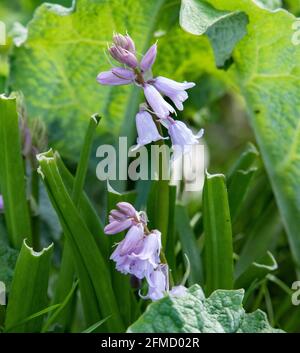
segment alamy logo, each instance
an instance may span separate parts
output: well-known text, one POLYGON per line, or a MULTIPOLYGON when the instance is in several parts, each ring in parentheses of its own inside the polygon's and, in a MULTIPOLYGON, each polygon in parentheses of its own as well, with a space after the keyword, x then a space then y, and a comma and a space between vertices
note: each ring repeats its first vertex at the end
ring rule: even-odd
POLYGON ((6 288, 4 283, 0 281, 0 305, 6 305, 6 288))
POLYGON ((172 184, 176 184, 181 181, 185 181, 185 191, 193 192, 202 190, 204 180, 205 164, 205 152, 204 145, 187 145, 182 148, 175 146, 175 150, 166 145, 159 146, 153 144, 148 150, 144 145, 136 149, 132 146, 128 148, 126 137, 119 137, 119 144, 118 149, 111 145, 103 145, 99 146, 96 153, 96 157, 101 159, 96 168, 96 176, 100 181, 129 180, 135 181, 140 180, 157 180, 159 179, 171 181, 172 184), (126 164, 130 158, 129 165, 126 164))
POLYGON ((300 43, 300 21, 297 21, 293 23, 292 28, 294 31, 294 33, 292 37, 292 44, 295 45, 299 45, 300 43))
POLYGON ((4 22, 0 21, 0 45, 6 45, 6 26, 4 22))
POLYGON ((292 289, 294 292, 292 295, 292 303, 293 305, 298 306, 300 305, 300 281, 295 281, 292 285, 292 289))

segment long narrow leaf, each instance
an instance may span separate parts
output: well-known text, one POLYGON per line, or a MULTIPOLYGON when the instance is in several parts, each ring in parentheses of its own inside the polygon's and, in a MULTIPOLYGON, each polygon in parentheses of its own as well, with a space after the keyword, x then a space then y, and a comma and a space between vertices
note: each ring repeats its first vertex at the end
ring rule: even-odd
POLYGON ((230 213, 225 179, 224 175, 220 174, 211 175, 207 173, 206 175, 203 194, 203 214, 205 239, 204 248, 205 262, 206 286, 207 294, 217 289, 233 289, 233 253, 232 234, 230 213))
POLYGON ((237 171, 244 170, 244 171, 248 170, 254 166, 259 156, 259 153, 257 149, 252 143, 248 143, 248 144, 245 150, 233 165, 228 174, 228 178, 227 183, 228 185, 232 182, 232 178, 237 171))
POLYGON ((40 252, 36 252, 31 249, 24 240, 16 266, 7 308, 5 324, 5 329, 8 333, 14 327, 13 332, 39 332, 42 326, 42 322, 43 318, 40 316, 25 323, 18 325, 21 321, 22 322, 32 315, 44 309, 47 305, 47 294, 49 274, 50 264, 53 246, 51 245, 40 252))
POLYGON ((266 252, 272 250, 271 246, 282 230, 282 224, 276 206, 273 201, 265 210, 253 225, 250 231, 246 232, 246 241, 244 245, 241 250, 240 255, 235 267, 235 277, 237 278, 241 276, 253 262, 259 262, 266 252))
POLYGON ((55 321, 60 315, 63 310, 64 310, 71 300, 73 296, 76 291, 78 285, 78 281, 76 281, 73 285, 70 291, 64 300, 61 304, 56 304, 58 307, 56 311, 49 317, 44 326, 42 330, 42 332, 47 332, 48 329, 55 321))
MULTIPOLYGON (((79 205, 79 209, 81 214, 84 219, 86 224, 93 235, 96 242, 103 256, 108 259, 109 239, 104 233, 102 224, 100 218, 95 209, 91 203, 85 192, 82 192, 80 201, 79 205)), ((59 172, 68 191, 71 196, 74 184, 74 178, 63 162, 61 158, 57 152, 55 154, 57 165, 59 172)))
MULTIPOLYGON (((80 156, 80 160, 76 171, 76 175, 71 190, 70 190, 74 204, 79 210, 81 203, 87 170, 88 168, 89 159, 92 147, 93 138, 97 127, 100 121, 100 117, 96 114, 90 118, 89 126, 86 133, 82 149, 80 156)), ((57 289, 55 295, 54 302, 61 302, 68 294, 72 289, 75 271, 72 251, 71 246, 68 241, 68 239, 65 239, 64 247, 62 256, 61 267, 57 283, 57 289)), ((69 320, 70 322, 74 311, 75 300, 72 300, 65 308, 61 314, 61 324, 66 330, 69 320)), ((96 237, 100 237, 98 233, 96 237)))
POLYGON ((97 328, 106 322, 109 318, 110 317, 107 317, 92 325, 81 333, 90 333, 94 332, 97 328))
POLYGON ((182 252, 188 257, 190 264, 190 272, 188 280, 189 285, 196 284, 203 284, 203 273, 201 257, 200 250, 197 244, 195 236, 191 227, 188 214, 185 205, 177 205, 175 215, 176 229, 179 235, 182 247, 182 252))
MULTIPOLYGON (((91 287, 97 300, 101 314, 105 317, 111 315, 111 318, 106 323, 109 330, 114 331, 119 331, 123 330, 122 320, 119 313, 114 293, 112 289, 109 271, 106 263, 97 247, 96 243, 93 237, 78 210, 74 204, 64 184, 58 169, 55 156, 51 151, 40 155, 38 157, 40 165, 40 170, 55 208, 58 213, 63 228, 66 236, 74 252, 74 260, 80 282, 80 288, 85 306, 86 313, 92 314, 95 308, 84 297, 90 297, 91 287), (89 279, 89 286, 82 287, 83 283, 87 283, 89 279)), ((99 321, 100 317, 96 320, 90 321, 99 315, 87 315, 87 322, 93 323, 99 321)))
POLYGON ((167 243, 165 249, 164 249, 167 260, 170 268, 172 272, 173 280, 177 279, 176 276, 176 256, 175 252, 176 242, 176 236, 177 234, 175 230, 175 209, 176 205, 177 187, 170 184, 169 189, 169 207, 168 226, 167 243))
POLYGON ((270 273, 278 269, 278 265, 275 258, 274 257, 271 252, 268 251, 266 255, 261 258, 259 262, 253 262, 246 271, 244 271, 240 277, 235 281, 235 288, 250 288, 252 283, 255 281, 259 281, 270 273))
POLYGON ((256 168, 252 168, 246 171, 242 170, 238 170, 232 177, 231 182, 228 186, 228 193, 229 203, 231 216, 233 223, 237 216, 243 201, 244 200, 250 185, 253 176, 257 170, 256 168))
POLYGON ((55 304, 41 310, 38 312, 31 315, 25 319, 19 322, 14 326, 9 329, 10 331, 14 331, 16 327, 20 326, 30 321, 43 316, 57 309, 62 305, 60 304, 55 304))
POLYGON ((258 168, 257 165, 259 154, 256 148, 253 144, 249 143, 245 151, 241 155, 233 166, 228 175, 227 183, 229 203, 232 222, 235 220, 240 210, 241 205, 246 197, 247 192, 249 188, 254 175, 258 168))
POLYGON ((154 229, 158 229, 162 234, 162 243, 163 247, 166 247, 167 241, 168 228, 169 206, 169 184, 167 180, 153 180, 152 186, 148 200, 147 205, 147 212, 149 219, 149 224, 150 228, 154 229))
MULTIPOLYGON (((78 261, 74 261, 77 275, 80 280, 80 290, 82 299, 85 318, 87 324, 91 324, 96 321, 102 316, 96 294, 88 272, 83 260, 82 260, 80 252, 75 242, 71 242, 70 245, 71 245, 70 249, 73 253, 73 258, 78 261)), ((48 187, 48 191, 49 197, 61 223, 65 236, 70 239, 72 235, 63 215, 56 201, 52 195, 50 191, 50 187, 48 187)), ((47 188, 47 183, 44 178, 45 184, 47 188)), ((69 281, 69 278, 66 273, 66 277, 69 281)), ((52 155, 54 157, 52 153, 48 153, 48 155, 52 155)))
POLYGON ((7 97, 1 94, 0 99, 0 158, 1 162, 0 175, 0 180, 1 192, 3 196, 5 208, 5 216, 10 242, 14 247, 19 248, 22 246, 23 239, 27 238, 29 243, 31 243, 32 233, 28 206, 26 198, 25 173, 22 158, 22 154, 19 129, 19 124, 16 103, 16 97, 7 97))

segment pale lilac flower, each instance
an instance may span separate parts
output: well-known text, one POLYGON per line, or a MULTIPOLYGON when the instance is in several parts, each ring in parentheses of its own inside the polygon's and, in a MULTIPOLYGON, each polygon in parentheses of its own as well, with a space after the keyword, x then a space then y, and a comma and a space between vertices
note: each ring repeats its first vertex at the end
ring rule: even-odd
POLYGON ((121 232, 129 228, 133 225, 133 220, 131 219, 126 219, 122 221, 117 221, 112 217, 109 218, 109 223, 104 229, 105 234, 116 234, 121 232))
POLYGON ((106 71, 101 73, 97 76, 97 80, 100 84, 105 85, 109 85, 113 86, 118 85, 126 85, 134 82, 135 77, 134 73, 130 70, 124 68, 118 67, 114 68, 109 71, 106 71))
POLYGON ((174 149, 177 150, 182 150, 184 153, 189 151, 191 147, 191 145, 198 144, 198 140, 203 136, 205 130, 201 129, 195 136, 192 131, 192 130, 187 127, 182 121, 174 120, 170 118, 167 120, 169 121, 168 132, 171 138, 172 144, 174 149))
POLYGON ((133 149, 137 149, 142 146, 159 140, 164 138, 158 131, 157 127, 150 113, 142 109, 136 116, 136 124, 138 136, 137 141, 137 146, 133 149))
POLYGON ((110 258, 111 259, 116 262, 116 269, 123 274, 129 274, 133 275, 139 279, 142 279, 151 273, 158 265, 160 260, 159 256, 161 245, 160 232, 155 232, 145 236, 143 225, 140 223, 131 227, 125 237, 117 246, 110 258))
POLYGON ((144 237, 138 248, 133 252, 132 256, 140 260, 144 261, 148 261, 155 267, 156 267, 160 260, 159 256, 160 254, 162 244, 161 243, 161 234, 162 233, 157 230, 152 230, 152 232, 144 237))
POLYGON ((121 202, 117 204, 118 210, 111 210, 109 217, 109 223, 104 229, 105 234, 115 234, 123 231, 139 223, 144 223, 144 220, 131 204, 125 202, 121 202))
POLYGON ((111 259, 116 262, 116 269, 125 274, 129 274, 133 275, 139 279, 142 279, 152 272, 160 263, 161 239, 161 233, 155 229, 150 233, 146 227, 148 221, 147 216, 144 212, 138 212, 130 203, 124 202, 117 203, 117 209, 110 212, 109 219, 109 223, 104 230, 106 234, 115 234, 129 228, 129 230, 122 241, 117 246, 110 258, 111 259))
POLYGON ((154 230, 148 235, 144 236, 142 240, 137 247, 130 256, 134 262, 131 267, 132 273, 138 278, 143 278, 150 274, 158 265, 160 262, 160 253, 162 244, 161 243, 161 234, 158 230, 154 230))
POLYGON ((191 82, 186 82, 180 83, 170 79, 160 76, 153 79, 153 83, 152 83, 154 86, 161 94, 166 96, 170 98, 173 102, 177 108, 179 110, 183 110, 183 104, 182 104, 188 97, 186 90, 195 86, 195 83, 191 82))
POLYGON ((138 247, 144 236, 144 230, 142 224, 138 224, 132 226, 127 233, 125 237, 117 246, 110 258, 111 259, 116 262, 116 269, 122 273, 127 274, 129 273, 134 274, 131 270, 132 265, 136 262, 130 256, 136 249, 138 247))
POLYGON ((168 117, 170 113, 175 113, 175 109, 167 102, 165 101, 161 95, 153 85, 146 83, 143 86, 144 94, 147 101, 150 106, 154 112, 159 118, 163 119, 168 117))
POLYGON ((140 293, 140 296, 144 299, 151 299, 153 302, 162 298, 167 294, 168 290, 168 266, 165 264, 160 264, 158 267, 149 274, 148 274, 146 278, 148 283, 148 292, 146 296, 142 296, 140 293))
POLYGON ((146 278, 148 285, 148 292, 146 296, 139 295, 144 299, 150 299, 153 301, 159 300, 168 294, 169 295, 175 297, 181 297, 185 295, 187 291, 186 287, 182 285, 175 286, 169 291, 169 268, 167 264, 159 264, 159 266, 146 276, 146 278))
POLYGON ((4 208, 4 204, 2 195, 0 195, 0 210, 1 212, 4 208))
POLYGON ((144 72, 150 71, 156 59, 157 53, 157 45, 155 42, 155 44, 151 46, 143 57, 140 63, 140 67, 143 73, 144 72))
POLYGON ((127 272, 133 275, 139 279, 141 279, 145 278, 147 274, 149 274, 156 268, 158 264, 152 265, 154 264, 147 260, 141 260, 138 258, 129 255, 128 259, 129 267, 129 271, 127 272))

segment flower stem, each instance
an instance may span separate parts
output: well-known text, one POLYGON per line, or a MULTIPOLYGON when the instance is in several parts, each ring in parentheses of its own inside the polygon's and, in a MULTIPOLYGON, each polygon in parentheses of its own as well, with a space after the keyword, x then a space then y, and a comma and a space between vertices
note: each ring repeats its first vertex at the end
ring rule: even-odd
POLYGON ((169 273, 169 284, 171 288, 174 286, 174 281, 171 270, 169 266, 164 252, 162 248, 160 255, 161 264, 162 263, 168 265, 169 273))
MULTIPOLYGON (((168 262, 164 251, 162 248, 160 255, 160 259, 163 264, 167 264, 169 269, 169 275, 170 287, 174 287, 174 282, 171 270, 168 264, 168 262)), ((163 164, 163 158, 160 162, 159 167, 159 179, 162 183, 166 184, 167 188, 169 188, 169 185, 167 181, 162 179, 164 165, 163 164)), ((152 116, 160 135, 163 136, 163 132, 161 126, 161 125, 154 116, 152 116)), ((168 200, 167 201, 168 207, 169 205, 169 193, 161 193, 161 196, 165 197, 167 195, 168 200)), ((164 140, 160 140, 155 143, 156 144, 160 146, 164 145, 164 140)), ((163 204, 160 201, 159 204, 163 204)), ((166 238, 166 234, 163 236, 166 238)), ((166 239, 164 243, 166 244, 166 239)))

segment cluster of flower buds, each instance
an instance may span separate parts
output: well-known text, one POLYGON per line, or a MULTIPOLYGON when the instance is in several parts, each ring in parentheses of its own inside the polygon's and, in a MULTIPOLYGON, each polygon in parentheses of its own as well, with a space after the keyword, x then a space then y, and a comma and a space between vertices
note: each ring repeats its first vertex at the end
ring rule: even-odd
POLYGON ((144 94, 147 104, 140 105, 140 110, 136 116, 136 123, 138 136, 136 148, 163 138, 158 131, 157 124, 161 124, 167 128, 173 145, 178 151, 179 147, 183 152, 188 152, 190 146, 196 144, 203 134, 203 129, 196 135, 182 122, 174 120, 170 115, 176 113, 175 108, 163 98, 167 97, 171 100, 178 110, 183 110, 183 103, 188 97, 186 90, 195 86, 194 82, 178 82, 161 76, 155 77, 152 76, 152 67, 156 59, 157 53, 157 44, 152 45, 139 62, 137 58, 134 42, 129 35, 114 34, 113 39, 113 43, 109 50, 110 55, 117 61, 125 66, 121 67, 114 67, 110 70, 99 74, 96 80, 103 85, 121 85, 134 84, 143 89, 144 94))
POLYGON ((156 300, 160 299, 167 293, 178 296, 184 294, 186 289, 182 286, 177 286, 170 290, 169 289, 168 265, 161 263, 160 255, 162 246, 161 243, 161 233, 157 230, 149 231, 147 227, 147 215, 143 212, 138 212, 130 203, 124 202, 117 203, 117 209, 110 212, 108 225, 104 229, 105 234, 116 234, 125 230, 129 230, 121 242, 117 244, 116 248, 110 257, 116 264, 116 269, 124 274, 129 274, 139 279, 146 278, 148 285, 148 291, 147 295, 142 297, 146 299, 156 300))
POLYGON ((138 65, 138 61, 136 57, 135 45, 133 41, 129 35, 125 35, 125 36, 119 34, 115 34, 113 37, 113 45, 109 48, 109 52, 112 57, 117 61, 122 64, 124 64, 133 69, 135 69, 138 65))

